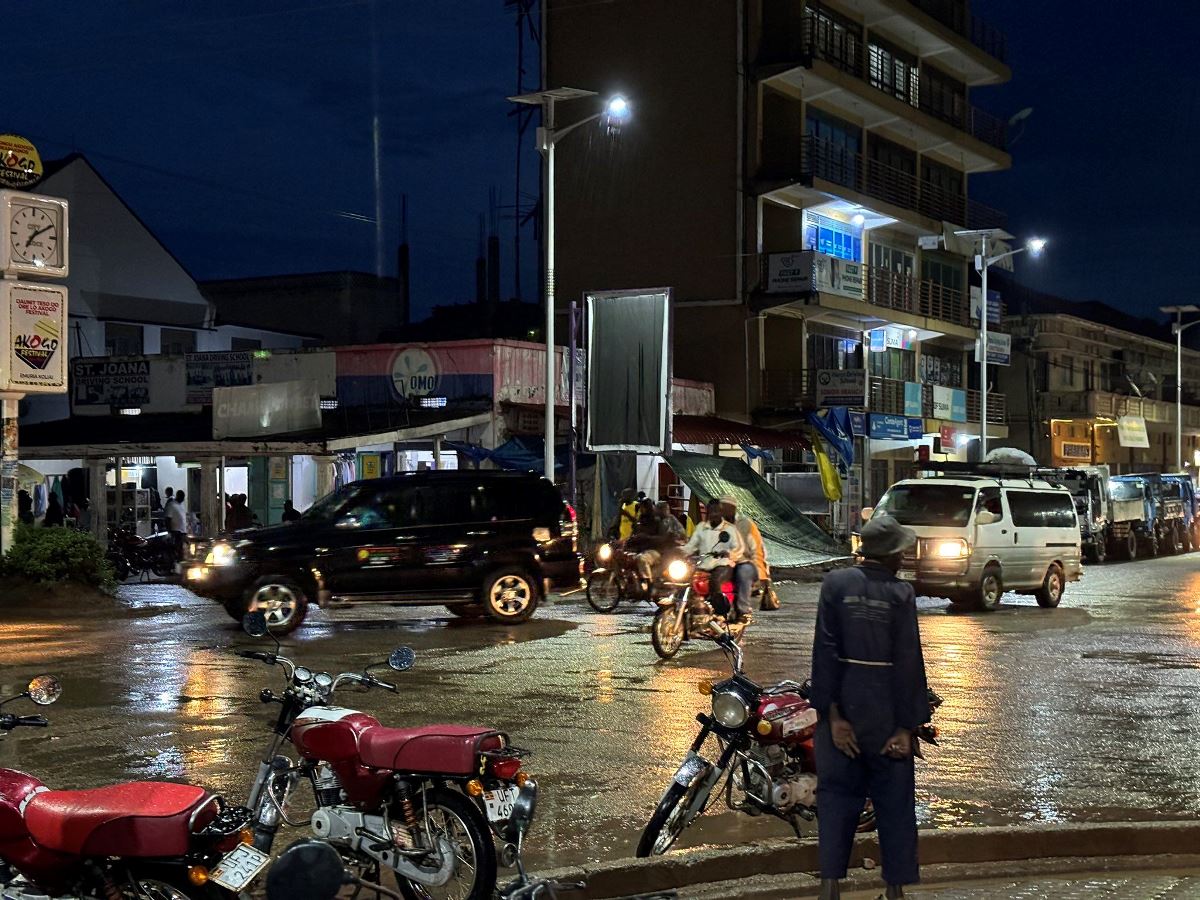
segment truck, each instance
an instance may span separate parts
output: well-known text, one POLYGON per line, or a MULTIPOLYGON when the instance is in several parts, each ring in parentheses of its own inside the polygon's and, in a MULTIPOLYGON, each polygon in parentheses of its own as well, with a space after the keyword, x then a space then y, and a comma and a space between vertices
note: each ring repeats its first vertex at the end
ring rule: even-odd
POLYGON ((1185 528, 1184 537, 1184 551, 1188 552, 1195 549, 1200 549, 1200 496, 1190 474, 1184 473, 1169 473, 1162 476, 1164 482, 1169 482, 1178 486, 1180 498, 1183 502, 1185 528))
MULTIPOLYGON (((1178 553, 1183 551, 1188 532, 1183 489, 1177 480, 1157 473, 1145 473, 1114 476, 1110 480, 1110 489, 1114 502, 1129 503, 1131 512, 1135 505, 1141 508, 1140 518, 1114 523, 1111 529, 1110 547, 1125 559, 1134 559, 1139 554, 1155 557, 1162 553, 1178 553)), ((1188 538, 1186 545, 1190 548, 1191 542, 1188 538)))

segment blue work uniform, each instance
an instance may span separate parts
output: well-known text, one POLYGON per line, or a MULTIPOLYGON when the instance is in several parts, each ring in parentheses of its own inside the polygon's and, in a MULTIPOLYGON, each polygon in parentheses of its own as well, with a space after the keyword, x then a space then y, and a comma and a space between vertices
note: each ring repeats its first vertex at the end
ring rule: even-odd
POLYGON ((822 584, 813 645, 811 702, 821 715, 815 742, 818 783, 819 854, 822 879, 844 879, 860 815, 869 796, 877 814, 883 880, 890 885, 916 884, 919 880, 913 758, 898 760, 882 754, 886 741, 900 728, 915 730, 931 718, 913 587, 897 579, 890 569, 869 559, 857 567, 831 572, 822 584), (828 710, 833 703, 854 729, 860 753, 854 760, 837 749, 832 742, 828 710))

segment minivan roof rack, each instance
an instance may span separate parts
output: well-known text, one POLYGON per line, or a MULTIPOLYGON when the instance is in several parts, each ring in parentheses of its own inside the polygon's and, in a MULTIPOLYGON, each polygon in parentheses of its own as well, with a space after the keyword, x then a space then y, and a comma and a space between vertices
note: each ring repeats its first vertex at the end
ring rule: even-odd
POLYGON ((984 462, 950 462, 932 461, 918 464, 920 470, 952 475, 972 476, 999 479, 1007 478, 1025 480, 1031 484, 1039 467, 1014 463, 984 462))

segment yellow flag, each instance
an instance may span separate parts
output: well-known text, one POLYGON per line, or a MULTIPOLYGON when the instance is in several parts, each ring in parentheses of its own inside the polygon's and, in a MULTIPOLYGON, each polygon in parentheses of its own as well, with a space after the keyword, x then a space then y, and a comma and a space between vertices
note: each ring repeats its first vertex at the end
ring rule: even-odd
POLYGON ((824 493, 829 502, 839 502, 842 497, 842 487, 839 473, 820 443, 814 442, 814 452, 816 456, 824 493))

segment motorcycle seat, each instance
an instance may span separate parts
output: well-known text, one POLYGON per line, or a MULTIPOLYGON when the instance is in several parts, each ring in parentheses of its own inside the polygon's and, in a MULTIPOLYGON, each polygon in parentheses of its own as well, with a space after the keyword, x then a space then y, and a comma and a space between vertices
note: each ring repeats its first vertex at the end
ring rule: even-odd
POLYGON ((447 725, 432 725, 420 727, 399 729, 377 726, 366 729, 359 738, 359 756, 363 765, 371 768, 428 773, 463 775, 474 773, 478 766, 478 755, 482 750, 501 749, 500 734, 490 729, 469 726, 447 725))
POLYGON ((192 827, 198 830, 214 818, 217 811, 214 804, 203 810, 213 796, 198 786, 161 782, 132 782, 79 791, 45 791, 35 794, 25 806, 24 819, 33 842, 46 849, 83 856, 158 857, 180 856, 188 852, 192 827))

